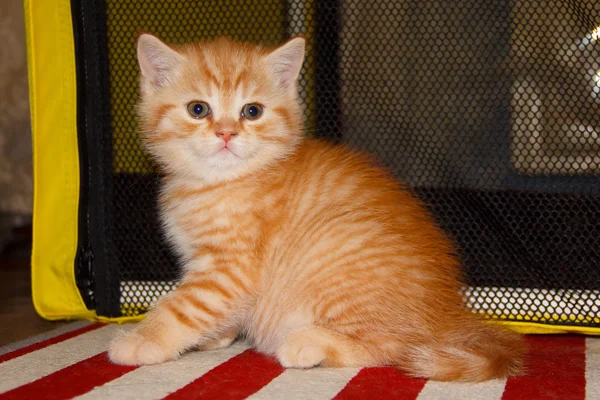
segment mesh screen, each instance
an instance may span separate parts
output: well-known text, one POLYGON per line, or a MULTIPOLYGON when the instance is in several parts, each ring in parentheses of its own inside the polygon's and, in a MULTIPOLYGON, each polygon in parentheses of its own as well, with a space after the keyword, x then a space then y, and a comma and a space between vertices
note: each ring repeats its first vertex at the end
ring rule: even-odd
POLYGON ((466 300, 470 307, 495 318, 600 327, 600 2, 590 0, 545 2, 480 0, 444 1, 229 1, 202 2, 169 0, 135 1, 107 0, 113 141, 114 229, 119 262, 114 273, 121 281, 120 298, 106 301, 120 302, 123 315, 142 313, 158 296, 172 289, 177 270, 175 259, 163 243, 156 221, 155 197, 158 183, 156 170, 140 148, 133 106, 137 98, 136 31, 150 31, 167 41, 178 43, 222 35, 274 45, 295 34, 304 34, 308 41, 307 56, 301 79, 301 95, 306 107, 307 134, 330 138, 372 153, 416 191, 459 245, 467 275, 466 300))

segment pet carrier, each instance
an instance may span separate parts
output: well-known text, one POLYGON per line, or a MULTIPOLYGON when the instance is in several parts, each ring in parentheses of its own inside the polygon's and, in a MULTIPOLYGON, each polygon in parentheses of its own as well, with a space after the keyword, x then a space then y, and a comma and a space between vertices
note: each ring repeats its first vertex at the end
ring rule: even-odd
POLYGON ((136 33, 150 31, 167 42, 180 43, 223 35, 273 45, 299 33, 307 38, 307 55, 300 82, 308 133, 368 151, 412 187, 458 244, 466 273, 465 299, 470 308, 526 332, 600 332, 600 1, 461 0, 450 2, 431 0, 327 0, 255 1, 127 0, 26 0, 26 6, 35 161, 34 249, 32 258, 34 299, 38 312, 46 318, 138 319, 159 296, 174 288, 178 262, 163 241, 156 218, 157 170, 140 146, 134 105, 138 96, 138 70, 135 54, 136 33))

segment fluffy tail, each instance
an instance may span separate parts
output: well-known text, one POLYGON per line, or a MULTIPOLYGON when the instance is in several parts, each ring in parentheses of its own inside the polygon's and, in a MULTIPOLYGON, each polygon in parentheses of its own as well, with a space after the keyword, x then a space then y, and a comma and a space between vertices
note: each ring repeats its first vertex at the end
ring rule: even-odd
POLYGON ((434 380, 445 381, 477 382, 522 374, 525 349, 525 343, 520 336, 499 326, 475 320, 467 321, 455 321, 453 328, 442 330, 432 336, 430 341, 412 347, 400 359, 399 367, 412 376, 429 378, 434 380))

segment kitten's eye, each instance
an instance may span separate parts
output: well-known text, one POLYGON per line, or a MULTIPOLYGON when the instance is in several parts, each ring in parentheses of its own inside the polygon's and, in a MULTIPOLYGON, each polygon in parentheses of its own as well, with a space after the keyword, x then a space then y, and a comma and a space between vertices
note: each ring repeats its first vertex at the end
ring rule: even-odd
POLYGON ((205 102, 190 102, 187 107, 188 112, 193 118, 200 119, 204 118, 210 114, 210 109, 209 105, 205 102))
POLYGON ((261 116, 263 112, 263 108, 261 105, 257 104, 247 104, 243 107, 241 115, 245 118, 249 120, 255 120, 257 119, 261 116))

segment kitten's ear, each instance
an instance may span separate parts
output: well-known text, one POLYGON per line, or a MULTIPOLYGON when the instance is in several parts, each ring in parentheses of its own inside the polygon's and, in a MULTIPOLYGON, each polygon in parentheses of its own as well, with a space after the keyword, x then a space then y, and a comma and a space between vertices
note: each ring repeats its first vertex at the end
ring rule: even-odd
POLYGON ((137 56, 143 79, 152 86, 157 87, 163 86, 171 80, 177 68, 183 60, 183 56, 155 37, 149 34, 142 34, 137 41, 137 56))
POLYGON ((294 86, 300 72, 304 58, 305 50, 305 39, 300 37, 291 40, 268 54, 266 58, 267 62, 283 87, 289 88, 294 86))

